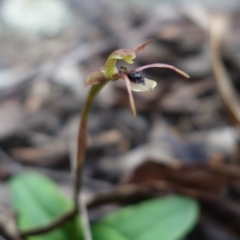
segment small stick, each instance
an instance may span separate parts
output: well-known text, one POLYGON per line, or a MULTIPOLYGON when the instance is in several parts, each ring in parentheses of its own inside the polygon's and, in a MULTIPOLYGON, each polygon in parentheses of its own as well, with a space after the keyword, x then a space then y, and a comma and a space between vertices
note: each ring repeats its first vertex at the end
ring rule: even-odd
POLYGON ((73 209, 73 210, 66 213, 62 215, 58 218, 57 218, 50 223, 45 226, 41 227, 38 227, 34 229, 29 230, 21 231, 19 235, 21 236, 19 237, 25 238, 29 236, 32 236, 42 234, 54 229, 60 226, 66 222, 74 217, 77 213, 76 209, 73 209))
POLYGON ((84 238, 86 240, 92 240, 92 237, 90 227, 89 221, 88 214, 85 201, 83 194, 80 194, 80 209, 79 213, 81 217, 81 221, 83 230, 84 238))

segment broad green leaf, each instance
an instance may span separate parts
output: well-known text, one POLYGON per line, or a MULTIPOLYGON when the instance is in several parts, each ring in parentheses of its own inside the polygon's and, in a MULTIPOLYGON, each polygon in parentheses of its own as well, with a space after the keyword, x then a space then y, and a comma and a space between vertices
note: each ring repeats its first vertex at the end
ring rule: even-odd
MULTIPOLYGON (((180 240, 189 233, 196 223, 198 218, 198 205, 196 201, 190 198, 179 196, 173 196, 145 201, 139 204, 127 207, 115 213, 113 213, 105 217, 97 223, 95 225, 92 229, 94 240, 104 240, 108 239, 102 234, 97 234, 95 228, 99 229, 108 227, 108 228, 118 232, 122 239, 131 240, 180 240)), ((116 240, 121 239, 116 237, 116 240)), ((111 239, 115 240, 115 238, 111 239)))
POLYGON ((91 228, 92 234, 93 239, 116 240, 129 240, 126 238, 113 228, 106 226, 102 224, 97 224, 91 228))
MULTIPOLYGON (((45 176, 38 173, 29 172, 18 175, 10 180, 10 187, 12 195, 12 199, 13 205, 17 212, 18 216, 18 226, 20 230, 28 230, 37 227, 43 226, 47 224, 57 217, 61 215, 65 212, 73 209, 73 205, 72 201, 65 196, 59 190, 55 183, 45 176)), ((54 230, 48 233, 40 235, 29 237, 28 240, 66 240, 70 239, 73 240, 77 240, 82 239, 81 228, 79 219, 76 216, 76 218, 68 222, 54 230)))

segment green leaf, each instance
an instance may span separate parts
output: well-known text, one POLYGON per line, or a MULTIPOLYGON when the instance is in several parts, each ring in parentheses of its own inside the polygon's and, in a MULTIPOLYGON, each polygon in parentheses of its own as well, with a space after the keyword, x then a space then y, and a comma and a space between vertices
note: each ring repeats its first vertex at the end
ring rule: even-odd
POLYGON ((93 239, 97 239, 112 240, 129 240, 126 238, 117 231, 114 229, 110 227, 106 226, 102 224, 97 224, 91 228, 92 234, 93 239))
MULTIPOLYGON (((18 175, 11 179, 10 184, 10 188, 12 195, 12 199, 13 205, 17 212, 18 216, 17 222, 20 230, 29 230, 33 228, 38 227, 45 226, 55 218, 58 217, 67 211, 73 209, 73 203, 61 192, 59 190, 55 183, 45 176, 38 173, 29 172, 18 175)), ((35 236, 27 238, 29 240, 64 240, 71 239, 76 240, 82 239, 81 226, 78 217, 77 217, 72 220, 57 228, 48 233, 35 236)))
POLYGON ((124 239, 129 240, 177 240, 181 239, 189 233, 196 223, 198 219, 199 210, 198 209, 198 205, 196 201, 190 198, 179 196, 172 196, 158 199, 149 200, 132 206, 127 207, 115 213, 113 213, 105 217, 97 223, 96 223, 92 229, 94 240, 108 240, 107 236, 103 235, 99 229, 103 229, 107 227, 113 231, 118 232, 120 237, 112 238, 112 240, 124 239), (96 232, 96 228, 99 230, 96 232))

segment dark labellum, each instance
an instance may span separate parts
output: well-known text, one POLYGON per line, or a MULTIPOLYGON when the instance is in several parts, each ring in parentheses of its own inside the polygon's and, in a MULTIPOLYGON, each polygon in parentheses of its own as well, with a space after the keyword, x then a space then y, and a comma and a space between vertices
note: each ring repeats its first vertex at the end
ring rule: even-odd
POLYGON ((130 81, 134 83, 141 84, 145 85, 145 81, 144 79, 139 72, 131 72, 131 71, 127 73, 127 75, 130 81))

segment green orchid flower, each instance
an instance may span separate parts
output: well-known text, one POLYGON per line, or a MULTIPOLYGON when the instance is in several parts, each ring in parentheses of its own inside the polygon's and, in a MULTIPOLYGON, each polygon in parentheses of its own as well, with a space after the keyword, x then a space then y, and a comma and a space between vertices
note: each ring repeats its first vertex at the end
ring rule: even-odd
POLYGON ((137 54, 142 51, 143 51, 146 46, 153 41, 152 39, 147 41, 135 49, 119 49, 110 54, 104 66, 96 70, 95 70, 88 74, 85 80, 85 85, 93 85, 101 83, 105 81, 115 81, 120 79, 124 79, 128 93, 130 105, 131 110, 134 116, 136 115, 136 111, 135 104, 133 96, 132 91, 137 92, 144 92, 146 91, 151 93, 157 84, 155 81, 145 78, 143 78, 139 71, 149 68, 168 68, 173 70, 177 72, 187 78, 189 78, 189 75, 171 65, 160 63, 155 63, 146 65, 133 69, 129 70, 125 67, 121 67, 119 71, 116 65, 117 60, 122 60, 129 64, 133 64, 137 54))
POLYGON ((126 86, 128 93, 131 111, 132 111, 133 115, 136 115, 136 110, 133 96, 132 91, 139 92, 152 92, 157 84, 155 81, 149 79, 143 78, 140 72, 145 69, 150 68, 167 68, 171 69, 188 78, 189 76, 182 71, 170 65, 161 63, 155 63, 147 65, 142 66, 134 69, 129 70, 125 67, 121 67, 118 71, 116 64, 118 60, 122 60, 129 64, 132 64, 137 54, 143 50, 147 45, 154 40, 149 40, 144 43, 138 47, 134 49, 121 49, 117 50, 110 54, 104 66, 98 69, 93 71, 88 74, 85 80, 85 85, 91 85, 90 89, 81 113, 80 122, 78 133, 78 140, 77 157, 75 173, 74 196, 74 200, 76 209, 79 209, 78 202, 78 195, 81 189, 82 181, 80 177, 85 160, 87 142, 87 138, 88 122, 89 114, 95 98, 104 86, 110 81, 114 81, 122 79, 125 81, 126 86))

